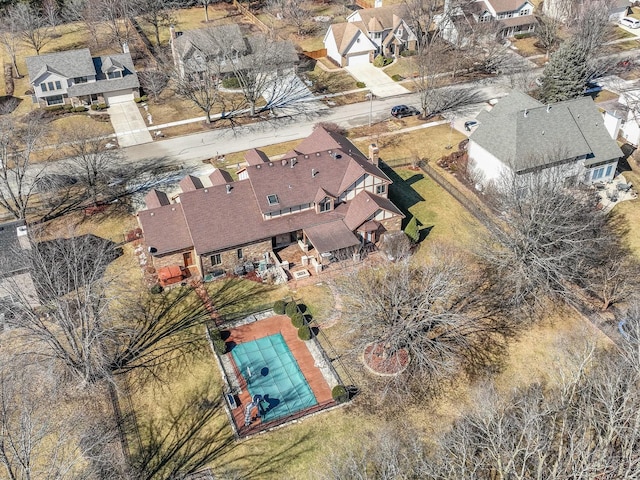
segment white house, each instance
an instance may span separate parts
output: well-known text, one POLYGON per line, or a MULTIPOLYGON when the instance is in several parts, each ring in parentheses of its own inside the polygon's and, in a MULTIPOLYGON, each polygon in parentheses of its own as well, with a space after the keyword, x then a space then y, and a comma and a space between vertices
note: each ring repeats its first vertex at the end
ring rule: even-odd
MULTIPOLYGON (((569 23, 578 16, 581 3, 573 0, 545 0, 542 4, 543 13, 548 17, 556 19, 564 23, 569 23)), ((630 8, 633 3, 631 0, 591 0, 590 3, 595 4, 599 2, 608 12, 609 21, 613 22, 617 22, 628 14, 630 8)))
POLYGON ((350 66, 372 62, 376 55, 393 56, 398 55, 405 50, 416 50, 417 37, 404 19, 406 15, 406 7, 402 5, 394 5, 392 6, 372 8, 358 10, 349 15, 346 22, 332 24, 325 35, 324 42, 328 57, 340 66, 350 66))
POLYGON ((624 155, 605 127, 603 115, 590 97, 582 97, 549 105, 545 105, 521 92, 515 91, 499 101, 491 110, 481 112, 477 118, 479 125, 469 138, 468 151, 470 172, 480 184, 486 186, 497 180, 507 171, 520 175, 540 172, 552 167, 561 172, 567 182, 588 184, 598 181, 608 181, 614 177, 619 159, 624 155))
POLYGON ((618 133, 629 143, 637 147, 640 147, 640 89, 635 89, 626 91, 621 95, 616 103, 606 111, 606 117, 615 130, 614 133, 617 137, 618 133))
POLYGON ((91 57, 89 49, 81 49, 34 56, 25 58, 30 82, 33 89, 33 101, 41 106, 51 106, 69 104, 76 106, 97 103, 115 104, 130 101, 139 96, 139 82, 131 56, 128 52, 97 57, 91 57))
POLYGON ((454 0, 445 0, 443 14, 434 16, 434 22, 438 27, 443 38, 452 43, 464 46, 467 31, 481 23, 496 22, 501 37, 509 37, 514 35, 534 32, 537 25, 537 20, 533 14, 535 6, 528 0, 476 0, 469 2, 458 2, 454 0))

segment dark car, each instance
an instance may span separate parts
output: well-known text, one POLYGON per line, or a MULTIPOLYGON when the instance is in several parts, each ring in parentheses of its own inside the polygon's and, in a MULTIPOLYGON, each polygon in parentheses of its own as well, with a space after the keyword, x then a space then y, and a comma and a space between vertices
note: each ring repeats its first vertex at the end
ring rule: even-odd
POLYGON ((464 123, 464 127, 467 132, 470 132, 472 129, 473 128, 479 125, 478 121, 474 120, 469 120, 464 123))
POLYGON ((391 110, 391 114, 393 117, 400 118, 408 116, 418 115, 420 113, 419 110, 414 107, 409 106, 405 105, 396 105, 391 110))

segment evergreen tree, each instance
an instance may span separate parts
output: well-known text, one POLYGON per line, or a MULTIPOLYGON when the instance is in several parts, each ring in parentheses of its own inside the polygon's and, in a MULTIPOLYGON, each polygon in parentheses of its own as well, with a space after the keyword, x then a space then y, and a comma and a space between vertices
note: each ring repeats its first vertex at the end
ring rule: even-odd
POLYGON ((558 51, 553 54, 541 77, 540 100, 545 103, 552 103, 572 99, 581 95, 584 91, 588 77, 587 53, 579 41, 569 41, 561 46, 558 51))
POLYGON ((410 238, 413 243, 417 243, 419 239, 419 230, 416 217, 412 217, 411 219, 405 228, 405 234, 410 238))

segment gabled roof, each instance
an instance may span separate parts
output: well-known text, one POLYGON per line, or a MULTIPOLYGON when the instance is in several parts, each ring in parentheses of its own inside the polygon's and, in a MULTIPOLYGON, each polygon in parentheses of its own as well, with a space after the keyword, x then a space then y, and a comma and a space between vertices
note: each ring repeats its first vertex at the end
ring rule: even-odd
POLYGON ((188 175, 179 182, 179 186, 183 192, 195 190, 200 188, 204 188, 201 179, 192 175, 188 175))
POLYGON ((193 241, 190 235, 190 230, 187 224, 181 203, 173 203, 138 212, 138 218, 143 230, 148 247, 155 249, 153 253, 161 255, 186 249, 193 246, 193 241))
POLYGON ((102 61, 101 62, 101 72, 106 74, 108 72, 114 70, 123 70, 124 66, 116 59, 111 56, 106 56, 104 57, 100 57, 102 61))
POLYGON ((392 202, 386 198, 378 196, 366 191, 360 193, 349 203, 347 212, 343 220, 345 224, 349 229, 354 230, 360 226, 365 222, 380 209, 386 210, 404 218, 404 216, 392 202))
POLYGON ((305 234, 317 251, 320 253, 330 252, 359 245, 360 241, 341 219, 330 222, 305 228, 305 234))
POLYGON ((212 185, 221 185, 233 182, 233 179, 231 175, 228 171, 221 169, 215 169, 209 176, 210 182, 211 180, 212 185))
POLYGON ((517 172, 574 159, 586 155, 585 165, 587 166, 620 158, 622 153, 616 142, 610 136, 605 128, 602 115, 590 97, 581 97, 547 106, 519 92, 514 92, 508 96, 500 100, 491 111, 481 113, 477 118, 480 124, 470 136, 470 140, 482 147, 517 172))
POLYGON ((330 28, 335 40, 338 52, 342 55, 346 54, 358 35, 362 35, 371 45, 371 50, 375 50, 375 45, 369 40, 363 22, 343 22, 330 25, 330 28))
POLYGON ((144 201, 148 209, 156 208, 165 205, 169 205, 170 201, 166 193, 158 190, 153 189, 144 197, 144 201))
POLYGON ((30 80, 32 83, 40 76, 47 71, 69 78, 88 76, 93 76, 96 74, 95 69, 89 49, 84 49, 72 50, 27 57, 25 59, 30 80))
POLYGON ((268 163, 269 159, 267 155, 262 151, 257 149, 251 149, 245 153, 245 160, 248 165, 258 165, 264 163, 268 163))
POLYGON ((16 221, 5 222, 0 224, 0 277, 16 273, 28 269, 27 259, 18 253, 22 248, 18 235, 18 228, 25 228, 26 224, 24 220, 14 220, 16 221))
POLYGON ((528 0, 484 0, 484 2, 490 4, 497 13, 515 11, 521 8, 528 0))
POLYGON ((245 53, 248 49, 244 37, 238 24, 227 24, 191 30, 182 33, 175 41, 176 50, 183 60, 189 58, 197 50, 201 52, 208 57, 212 57, 235 50, 236 52, 245 53))
POLYGON ((139 80, 130 53, 123 53, 119 54, 112 54, 107 56, 93 57, 94 71, 92 75, 96 75, 96 81, 72 85, 67 89, 69 96, 79 96, 93 94, 98 94, 120 90, 139 87, 139 80), (106 75, 109 69, 103 69, 105 63, 111 68, 115 66, 123 72, 121 78, 108 79, 106 75))
POLYGON ((394 27, 394 14, 400 18, 405 18, 407 9, 405 5, 400 4, 382 7, 361 9, 357 11, 364 25, 368 27, 373 19, 376 25, 382 26, 382 29, 390 29, 394 27))

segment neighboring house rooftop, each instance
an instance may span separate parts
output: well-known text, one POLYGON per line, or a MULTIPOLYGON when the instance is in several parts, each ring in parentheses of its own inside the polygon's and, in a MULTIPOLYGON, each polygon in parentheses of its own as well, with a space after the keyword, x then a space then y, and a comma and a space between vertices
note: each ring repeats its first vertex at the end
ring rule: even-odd
POLYGON ((371 32, 379 31, 394 28, 399 23, 400 19, 405 17, 407 10, 404 5, 400 4, 375 8, 368 8, 359 10, 350 15, 350 17, 356 13, 358 13, 363 23, 368 29, 371 32))
POLYGON ((244 41, 244 37, 238 24, 227 24, 186 31, 176 38, 175 42, 175 46, 179 55, 185 60, 191 57, 196 51, 203 52, 205 55, 213 57, 227 53, 234 50, 240 53, 246 52, 248 48, 244 41))
POLYGON ((19 250, 31 248, 27 246, 29 241, 27 235, 26 225, 23 219, 0 224, 0 276, 9 276, 28 269, 27 261, 23 256, 18 254, 19 250))
POLYGON ((25 58, 28 74, 31 82, 35 82, 41 75, 47 72, 56 73, 62 76, 69 78, 88 76, 96 75, 95 69, 89 49, 84 49, 72 50, 27 57, 25 58))
POLYGON ((622 153, 616 142, 610 136, 605 128, 602 115, 590 97, 581 97, 571 100, 549 105, 545 105, 519 92, 514 92, 498 102, 492 110, 481 112, 477 118, 480 124, 476 130, 471 134, 470 139, 504 162, 510 164, 514 171, 519 172, 586 155, 585 166, 590 166, 621 157, 622 153))
POLYGON ((526 3, 526 0, 484 0, 484 2, 490 4, 497 13, 508 12, 517 10, 521 8, 526 3))
POLYGON ((134 68, 133 61, 129 53, 115 54, 93 58, 94 69, 96 78, 95 82, 82 83, 73 85, 68 88, 68 94, 72 96, 78 96, 108 92, 131 88, 139 88, 139 80, 134 68), (117 78, 107 79, 107 73, 119 69, 122 73, 122 78, 117 78))

